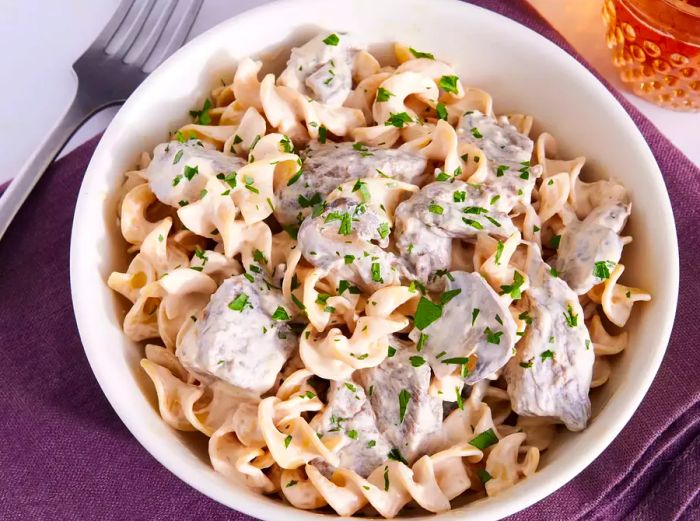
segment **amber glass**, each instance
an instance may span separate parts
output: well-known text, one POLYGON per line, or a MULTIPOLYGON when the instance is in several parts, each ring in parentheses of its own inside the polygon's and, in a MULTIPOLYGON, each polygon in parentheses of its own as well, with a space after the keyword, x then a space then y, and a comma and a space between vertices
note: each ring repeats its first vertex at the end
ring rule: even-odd
POLYGON ((614 64, 620 71, 620 77, 637 95, 664 107, 684 111, 700 111, 700 0, 604 0, 602 15, 607 28, 607 45, 612 50, 614 64))

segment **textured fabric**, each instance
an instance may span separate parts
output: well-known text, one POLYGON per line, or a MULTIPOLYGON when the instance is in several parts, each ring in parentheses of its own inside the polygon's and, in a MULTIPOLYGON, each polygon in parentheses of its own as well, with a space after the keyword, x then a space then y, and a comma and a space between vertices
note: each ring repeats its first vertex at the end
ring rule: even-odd
MULTIPOLYGON (((69 246, 72 215, 81 179, 98 139, 93 139, 51 167, 18 215, 0 246, 0 345, 2 349, 0 399, 2 448, 0 452, 0 519, 200 520, 205 519, 247 520, 251 518, 221 506, 187 486, 154 460, 127 431, 107 402, 92 375, 81 346, 73 317, 69 285, 69 246)), ((700 324, 695 309, 700 288, 700 270, 696 261, 700 253, 700 172, 637 111, 621 100, 647 139, 662 170, 669 191, 677 223, 680 248, 681 288, 677 319, 668 352, 653 385, 635 416, 603 455, 564 488, 510 519, 519 520, 654 520, 699 519, 700 432, 700 324)), ((572 52, 558 34, 522 1, 504 2, 494 0, 476 2, 523 23, 572 52)))

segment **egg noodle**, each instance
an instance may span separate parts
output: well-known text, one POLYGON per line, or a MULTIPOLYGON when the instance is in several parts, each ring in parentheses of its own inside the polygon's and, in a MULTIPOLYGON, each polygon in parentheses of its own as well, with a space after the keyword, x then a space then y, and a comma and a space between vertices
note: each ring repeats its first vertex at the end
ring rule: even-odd
POLYGON ((342 516, 373 513, 392 518, 407 507, 442 513, 461 495, 459 503, 497 494, 537 471, 540 456, 561 429, 582 430, 590 418, 589 389, 605 384, 611 372, 609 357, 624 350, 629 338, 624 328, 635 302, 651 299, 646 292, 622 284, 621 250, 632 238, 620 236, 632 209, 624 188, 612 180, 585 182, 580 177, 586 159, 557 160, 556 142, 548 133, 531 140, 533 117, 523 114, 495 114, 489 93, 465 85, 452 66, 423 51, 395 44, 396 65, 382 65, 350 34, 324 33, 292 51, 285 71, 260 77, 261 61, 241 59, 232 81, 216 87, 192 119, 124 176, 119 212, 121 232, 134 256, 125 272, 112 272, 107 284, 132 303, 122 325, 129 340, 147 342, 141 366, 154 383, 161 417, 173 428, 207 435, 212 466, 226 477, 306 510, 329 507, 342 516))

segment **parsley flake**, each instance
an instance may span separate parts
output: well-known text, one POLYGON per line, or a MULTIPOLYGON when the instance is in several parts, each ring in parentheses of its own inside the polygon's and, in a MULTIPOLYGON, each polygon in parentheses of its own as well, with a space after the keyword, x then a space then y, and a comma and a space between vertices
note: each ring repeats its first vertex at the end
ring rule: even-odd
POLYGON ((322 40, 326 45, 333 46, 337 46, 339 42, 339 37, 334 33, 333 33, 329 35, 329 36, 322 40))
POLYGON ((458 77, 454 75, 446 75, 441 77, 438 83, 440 87, 445 91, 450 93, 457 94, 458 92, 457 82, 460 81, 458 77))
POLYGON ((496 444, 499 441, 493 429, 489 428, 489 429, 479 434, 470 441, 468 443, 482 451, 492 445, 496 444))
POLYGON ((411 395, 409 391, 403 388, 399 394, 399 414, 400 424, 404 421, 405 416, 407 407, 409 402, 411 398, 411 395))

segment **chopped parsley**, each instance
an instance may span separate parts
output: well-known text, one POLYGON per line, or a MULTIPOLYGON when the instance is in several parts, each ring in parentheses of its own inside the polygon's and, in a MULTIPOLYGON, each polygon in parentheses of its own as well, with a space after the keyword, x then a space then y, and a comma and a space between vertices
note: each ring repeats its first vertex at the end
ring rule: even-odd
POLYGON ((290 317, 288 313, 284 307, 280 306, 279 305, 273 314, 272 313, 272 318, 275 320, 282 321, 286 321, 290 320, 290 317))
POLYGON ((405 112, 398 113, 391 113, 390 116, 385 123, 385 126, 394 126, 398 128, 403 128, 405 124, 413 122, 413 119, 405 112))
POLYGON ((419 367, 425 364, 425 359, 421 356, 411 356, 409 359, 412 366, 415 367, 419 367))
POLYGON ((525 280, 522 274, 518 271, 514 271, 513 283, 509 285, 501 285, 502 294, 509 294, 511 298, 518 300, 522 295, 522 286, 525 280))
POLYGON ((408 463, 397 448, 392 448, 390 452, 388 454, 388 459, 400 462, 406 465, 408 465, 408 463))
POLYGON ((504 249, 504 244, 502 241, 498 240, 498 241, 495 254, 495 264, 500 265, 501 256, 502 256, 504 249))
POLYGON ((494 429, 489 428, 489 429, 479 434, 468 443, 482 451, 492 445, 496 444, 498 441, 498 439, 493 430, 494 429))
POLYGON ((465 218, 463 217, 462 219, 464 223, 478 230, 483 230, 483 225, 479 222, 471 219, 465 218))
MULTIPOLYGON (((302 176, 303 170, 301 167, 287 182, 287 186, 290 186, 297 182, 300 178, 302 176)), ((320 199, 320 195, 319 193, 319 197, 320 199)))
POLYGON ((453 192, 453 201, 456 202, 464 202, 466 198, 466 192, 464 191, 457 191, 453 192))
POLYGON ((288 448, 292 440, 292 436, 290 435, 289 435, 285 438, 284 442, 285 448, 288 448))
POLYGON ((458 92, 457 83, 460 79, 454 75, 446 75, 441 77, 438 83, 440 87, 445 91, 450 93, 457 94, 458 92))
POLYGON ((455 297, 461 293, 461 289, 453 289, 455 290, 450 290, 445 292, 441 294, 440 299, 440 305, 443 306, 446 304, 455 297))
POLYGON ((428 207, 429 212, 439 215, 443 215, 444 211, 443 207, 437 204, 431 203, 428 207))
POLYGON ((245 176, 244 180, 245 182, 245 188, 254 193, 259 194, 259 189, 254 186, 254 178, 250 176, 245 176))
POLYGON ((473 327, 476 321, 476 320, 480 313, 480 309, 478 308, 474 308, 472 311, 472 319, 471 324, 473 327))
POLYGON ((361 180, 359 178, 353 186, 352 191, 353 193, 359 191, 360 193, 360 197, 363 202, 367 202, 371 199, 371 195, 367 187, 367 183, 361 180))
POLYGON ((488 327, 486 327, 484 331, 488 343, 496 344, 500 344, 500 338, 503 334, 503 331, 501 331, 495 332, 488 327))
POLYGON ((351 430, 347 432, 348 437, 349 437, 356 440, 358 437, 358 432, 355 430, 351 430))
POLYGON ((549 358, 550 359, 554 360, 555 358, 555 354, 554 352, 550 350, 546 350, 540 354, 542 361, 544 361, 549 358))
POLYGON ((558 249, 561 239, 561 235, 553 235, 550 239, 549 244, 550 248, 554 249, 558 249))
POLYGON ((217 179, 222 180, 228 184, 231 188, 235 188, 237 185, 237 172, 233 171, 228 174, 228 175, 221 173, 217 175, 217 179))
POLYGON ((460 410, 464 410, 464 406, 460 388, 459 387, 455 387, 457 405, 460 410))
POLYGON ((177 164, 180 160, 181 159, 183 154, 183 150, 182 149, 178 151, 174 157, 173 162, 173 164, 177 164))
POLYGON ((394 96, 394 94, 388 90, 382 87, 379 87, 377 91, 376 100, 378 102, 384 102, 388 101, 390 97, 394 96))
POLYGON ((484 469, 479 469, 477 472, 478 477, 482 484, 484 484, 493 479, 489 472, 484 469))
POLYGON ((228 304, 229 309, 236 311, 241 312, 245 309, 246 305, 252 307, 249 302, 249 298, 247 294, 241 293, 233 300, 228 304))
POLYGON ((337 46, 339 42, 339 37, 334 33, 333 33, 329 35, 329 36, 322 40, 326 45, 333 46, 337 46))
POLYGON ((499 165, 496 169, 496 176, 498 177, 502 177, 504 174, 509 168, 507 165, 499 165))
POLYGON ((344 255, 344 262, 345 264, 349 264, 353 263, 355 259, 354 255, 347 254, 349 255, 344 255))
POLYGON ((436 110, 437 116, 439 120, 447 120, 448 114, 447 110, 444 104, 442 103, 438 103, 436 107, 436 110))
POLYGON ((372 447, 376 446, 376 440, 369 440, 367 444, 368 449, 369 448, 373 448, 372 447))
POLYGON ((572 328, 577 327, 578 323, 578 314, 574 314, 572 307, 569 303, 567 306, 567 311, 563 313, 567 326, 572 328))
POLYGON ((297 201, 301 208, 308 208, 322 203, 322 199, 320 193, 316 192, 309 198, 299 194, 297 201))
POLYGON ((389 234, 390 233, 389 226, 387 222, 384 222, 380 224, 380 225, 377 229, 377 231, 381 239, 382 239, 386 238, 389 234))
POLYGON ((387 357, 389 358, 393 357, 396 353, 397 349, 391 346, 388 346, 388 350, 387 357))
POLYGON ((381 268, 379 263, 375 262, 374 261, 371 265, 371 272, 372 280, 375 282, 384 283, 383 279, 381 275, 381 268))
POLYGON ((450 358, 442 360, 440 361, 444 364, 459 365, 465 365, 469 363, 469 357, 453 357, 455 358, 450 358))
POLYGON ((325 144, 327 140, 327 128, 323 125, 322 124, 319 128, 319 142, 323 144, 325 144))
POLYGON ((615 267, 615 263, 611 261, 599 261, 594 263, 594 267, 593 274, 596 278, 604 280, 610 278, 610 269, 613 269, 615 267))
POLYGON ((479 128, 473 127, 472 127, 470 131, 472 135, 474 138, 479 139, 483 138, 483 136, 478 129, 479 128))
POLYGON ((194 176, 198 174, 198 166, 192 167, 188 165, 186 165, 184 169, 184 177, 189 181, 191 181, 194 177, 194 176))
POLYGON ((518 317, 521 320, 525 320, 526 324, 531 325, 533 320, 532 318, 527 311, 523 311, 525 312, 520 313, 518 317))
POLYGON ((291 298, 293 302, 301 311, 305 311, 305 305, 293 294, 292 293, 291 298))
POLYGON ((433 60, 435 59, 433 54, 428 52, 422 52, 415 49, 409 46, 409 50, 414 57, 417 58, 425 58, 433 60))
POLYGON ((420 330, 423 330, 442 316, 442 307, 434 303, 422 295, 418 304, 414 319, 414 326, 420 330))
POLYGON ((345 280, 340 280, 338 286, 338 294, 341 295, 347 290, 349 290, 350 294, 359 294, 361 293, 360 289, 356 286, 352 285, 349 281, 345 280))
POLYGON ((417 351, 421 352, 423 348, 429 337, 430 336, 424 333, 420 333, 419 340, 417 344, 417 351))
MULTIPOLYGON (((282 148, 282 151, 286 153, 293 153, 294 151, 294 146, 289 137, 285 135, 280 139, 280 144, 282 148)), ((236 142, 234 138, 234 143, 237 143, 236 142)))
POLYGON ((405 389, 402 389, 399 394, 399 415, 400 423, 403 422, 408 404, 411 398, 409 391, 405 389))
POLYGON ((197 111, 190 111, 190 115, 194 118, 196 123, 203 125, 207 125, 211 124, 211 117, 209 112, 212 107, 212 102, 207 98, 204 102, 201 110, 197 111))
POLYGON ((530 358, 527 362, 521 362, 519 363, 520 367, 525 368, 530 368, 532 367, 534 362, 534 358, 530 358))
POLYGON ((521 172, 520 178, 525 180, 529 179, 530 167, 531 166, 530 161, 524 161, 520 163, 523 166, 517 171, 521 172))
POLYGON ((285 488, 288 488, 296 485, 299 482, 296 480, 290 480, 290 481, 286 483, 285 488))

